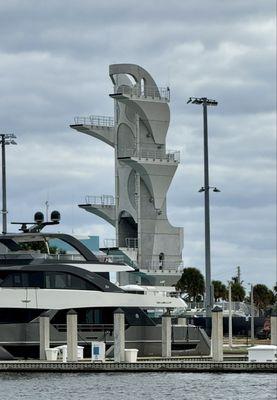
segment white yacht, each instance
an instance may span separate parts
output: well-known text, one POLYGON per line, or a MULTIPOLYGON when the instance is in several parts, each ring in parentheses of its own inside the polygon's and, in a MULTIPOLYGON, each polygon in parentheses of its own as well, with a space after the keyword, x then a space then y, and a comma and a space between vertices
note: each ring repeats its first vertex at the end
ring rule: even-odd
MULTIPOLYGON (((122 263, 102 262, 82 243, 71 235, 57 233, 45 233, 26 230, 24 233, 0 235, 0 343, 0 357, 5 358, 9 355, 16 357, 37 357, 39 349, 39 316, 46 311, 50 314, 51 328, 50 332, 52 345, 64 344, 66 340, 66 313, 71 309, 77 310, 78 318, 78 331, 80 343, 89 349, 89 342, 93 340, 105 340, 108 351, 112 355, 113 345, 113 313, 118 306, 124 310, 126 325, 126 346, 139 348, 140 355, 158 355, 161 351, 161 334, 160 319, 153 318, 153 311, 169 309, 176 313, 185 311, 186 304, 182 299, 160 288, 155 291, 144 288, 122 288, 110 281, 110 274, 125 271, 131 274, 135 269, 122 263), (74 248, 76 254, 50 254, 49 245, 53 239, 65 242, 74 248), (31 242, 33 249, 37 247, 39 250, 28 250, 31 242)), ((173 330, 172 350, 183 353, 190 352, 203 354, 208 352, 208 342, 203 331, 195 328, 176 326, 173 330)))

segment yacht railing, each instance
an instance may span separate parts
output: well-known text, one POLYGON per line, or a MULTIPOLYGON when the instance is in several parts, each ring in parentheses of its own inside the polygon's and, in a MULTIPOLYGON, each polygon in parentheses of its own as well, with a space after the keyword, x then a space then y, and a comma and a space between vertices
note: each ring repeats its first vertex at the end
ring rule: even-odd
MULTIPOLYGON (((231 309, 232 313, 246 317, 251 315, 251 307, 249 304, 242 302, 237 302, 233 301, 232 303, 231 301, 231 309)), ((205 309, 205 305, 204 302, 186 302, 187 304, 187 311, 193 311, 197 312, 202 311, 202 313, 205 309)), ((215 304, 214 305, 221 307, 225 315, 229 312, 229 302, 227 301, 218 301, 213 303, 215 304)), ((256 307, 255 308, 255 315, 259 315, 258 314, 256 307)))
POLYGON ((170 101, 170 88, 168 87, 163 87, 136 85, 131 86, 123 85, 115 89, 115 94, 121 94, 126 95, 131 97, 146 98, 151 98, 157 100, 162 100, 168 102, 170 101))
POLYGON ((107 238, 109 239, 104 239, 104 247, 107 248, 112 248, 117 247, 117 244, 116 239, 112 238, 113 239, 107 238))
POLYGON ((80 116, 78 116, 74 117, 74 123, 77 125, 81 124, 86 125, 105 127, 114 127, 114 118, 107 116, 101 116, 91 115, 89 116, 84 116, 86 117, 80 116))
POLYGON ((49 254, 43 253, 39 256, 45 257, 43 258, 49 260, 62 261, 83 261, 86 259, 80 254, 49 254))
POLYGON ((138 150, 135 148, 129 149, 131 148, 118 148, 118 157, 120 158, 124 158, 135 157, 148 159, 157 160, 157 159, 162 160, 170 161, 178 163, 180 162, 180 151, 176 151, 172 150, 166 152, 166 153, 158 149, 148 150, 142 149, 138 150))
POLYGON ((115 205, 115 197, 111 195, 107 195, 95 196, 87 195, 85 198, 85 203, 88 204, 98 205, 109 206, 115 205))

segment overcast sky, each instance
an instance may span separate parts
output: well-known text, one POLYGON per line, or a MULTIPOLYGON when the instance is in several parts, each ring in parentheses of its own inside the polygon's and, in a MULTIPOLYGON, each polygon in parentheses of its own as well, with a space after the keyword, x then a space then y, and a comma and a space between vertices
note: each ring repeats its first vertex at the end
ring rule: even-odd
MULTIPOLYGON (((276 279, 276 210, 275 206, 276 190, 276 9, 275 0, 209 0, 198 2, 194 0, 139 0, 47 0, 0 0, 0 111, 1 133, 16 133, 18 146, 7 146, 8 221, 30 220, 36 210, 45 210, 45 202, 49 200, 50 210, 57 209, 63 214, 60 230, 68 233, 100 235, 101 240, 115 237, 113 228, 98 218, 78 208, 78 204, 83 203, 86 195, 114 194, 114 162, 112 149, 103 143, 69 128, 76 115, 113 115, 113 100, 107 95, 113 90, 108 74, 109 63, 135 63, 145 68, 160 86, 171 86, 171 122, 167 138, 167 148, 181 150, 181 162, 168 194, 168 217, 173 225, 184 227, 184 246, 183 257, 185 266, 194 266, 204 272, 204 224, 203 195, 197 192, 203 184, 203 150, 202 111, 200 107, 185 104, 189 96, 216 98, 219 103, 218 107, 209 108, 210 185, 220 187, 221 193, 211 193, 212 278, 226 281, 235 275, 236 266, 240 265, 244 282, 264 283, 272 287, 276 279)), ((16 229, 9 224, 9 230, 16 229)))

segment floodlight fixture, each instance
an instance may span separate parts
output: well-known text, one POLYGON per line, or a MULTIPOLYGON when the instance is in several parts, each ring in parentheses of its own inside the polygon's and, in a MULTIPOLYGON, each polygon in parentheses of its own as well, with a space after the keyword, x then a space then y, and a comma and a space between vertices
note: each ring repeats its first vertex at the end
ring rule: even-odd
POLYGON ((218 104, 218 102, 217 101, 213 99, 209 99, 205 97, 200 98, 196 97, 190 97, 187 102, 188 105, 190 103, 199 105, 202 104, 204 105, 205 104, 208 106, 217 106, 218 104))
POLYGON ((222 192, 216 187, 211 186, 207 187, 201 187, 199 191, 198 191, 199 193, 204 192, 207 190, 212 189, 213 189, 213 192, 222 192))

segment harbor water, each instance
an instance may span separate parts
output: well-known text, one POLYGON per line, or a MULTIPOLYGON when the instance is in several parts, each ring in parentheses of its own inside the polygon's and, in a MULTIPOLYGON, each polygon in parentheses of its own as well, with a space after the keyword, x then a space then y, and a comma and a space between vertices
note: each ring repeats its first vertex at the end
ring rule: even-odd
POLYGON ((260 373, 247 374, 199 373, 101 373, 96 374, 90 373, 63 374, 57 373, 0 373, 0 400, 14 400, 21 399, 48 400, 52 399, 73 400, 89 399, 100 400, 150 400, 204 400, 234 400, 266 400, 272 400, 277 398, 277 379, 274 374, 260 373))

